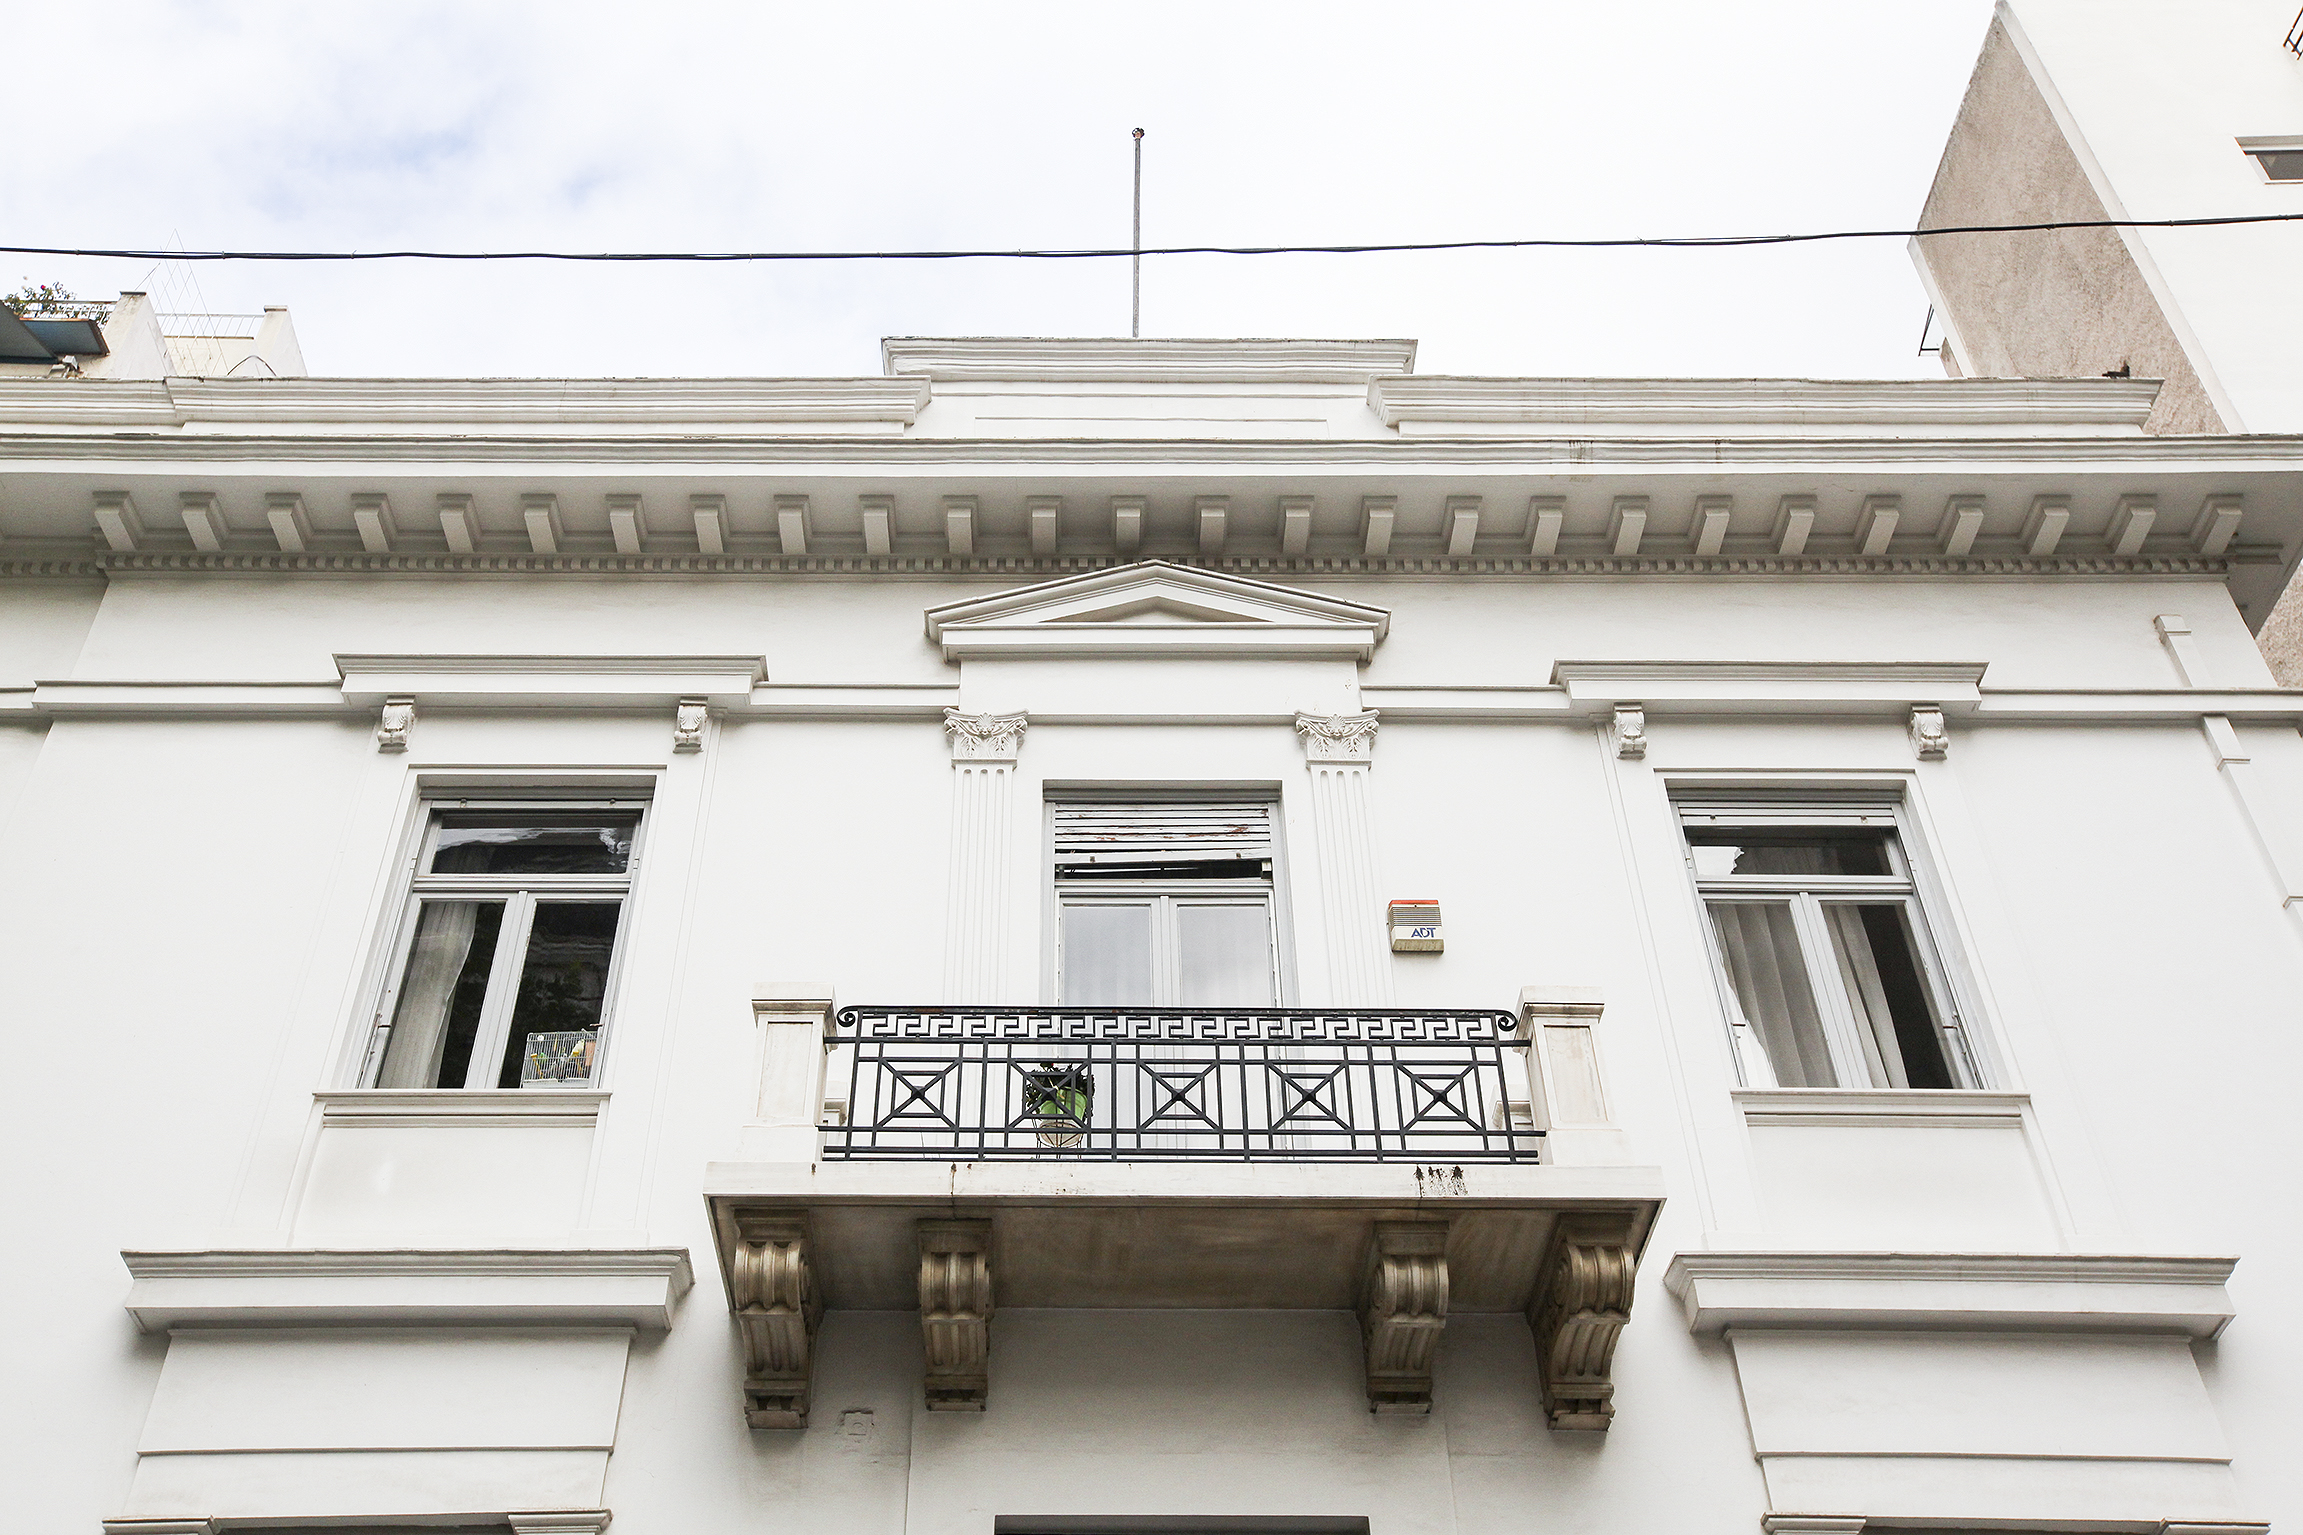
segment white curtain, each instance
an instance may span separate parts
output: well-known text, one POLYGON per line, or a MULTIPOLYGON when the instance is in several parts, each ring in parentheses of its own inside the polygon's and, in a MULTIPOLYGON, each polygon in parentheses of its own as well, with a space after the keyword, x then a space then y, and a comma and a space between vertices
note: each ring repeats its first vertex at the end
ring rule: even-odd
POLYGON ((1786 903, 1730 902, 1711 902, 1710 911, 1734 995, 1745 1023, 1758 1035, 1779 1087, 1834 1087, 1838 1084, 1799 943, 1791 907, 1786 903))
POLYGON ((1873 1086, 1909 1088, 1910 1084, 1895 1025, 1860 907, 1838 903, 1824 907, 1847 992, 1856 1015, 1857 1029, 1873 1086))
POLYGON ((462 1087, 463 1082, 439 1083, 438 1078, 455 991, 469 955, 482 902, 440 901, 423 904, 394 1015, 391 1035, 375 1085, 384 1088, 462 1087))

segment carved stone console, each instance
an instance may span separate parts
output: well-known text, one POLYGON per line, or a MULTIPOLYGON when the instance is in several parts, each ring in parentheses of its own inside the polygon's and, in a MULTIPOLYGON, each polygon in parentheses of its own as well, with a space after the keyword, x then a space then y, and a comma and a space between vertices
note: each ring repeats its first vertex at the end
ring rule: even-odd
POLYGON ((983 1411, 987 1401, 989 1326, 994 1304, 989 1255, 992 1228, 989 1220, 922 1220, 918 1225, 920 1263, 918 1289, 926 1365, 925 1402, 930 1411, 983 1411))
MULTIPOLYGON (((712 1164, 705 1183, 717 1249, 747 1351, 747 1419, 760 1427, 803 1427, 820 1310, 895 1313, 918 1307, 927 1412, 984 1412, 995 1303, 1022 1313, 1116 1311, 1356 1312, 1369 1411, 1392 1416, 1431 1413, 1439 1348, 1450 1318, 1525 1318, 1532 1324, 1549 1423, 1557 1429, 1607 1429, 1612 1413, 1611 1356, 1631 1303, 1634 1266, 1664 1197, 1659 1168, 1615 1165, 1246 1162, 1223 1167, 1072 1160, 887 1162, 833 1158, 712 1164)), ((1080 1361, 1029 1348, 1009 1363, 1022 1377, 1001 1387, 1031 1394, 1080 1361)))
POLYGON ((1536 1341, 1548 1415, 1553 1429, 1607 1429, 1613 1414, 1612 1356, 1632 1303, 1637 1257, 1626 1221, 1604 1217, 1564 1217, 1554 1230, 1529 1314, 1536 1341))
POLYGON ((814 1341, 823 1306, 811 1270, 810 1239, 804 1211, 745 1213, 736 1219, 737 1240, 730 1257, 731 1304, 743 1337, 746 1359, 745 1418, 753 1428, 801 1428, 806 1426, 814 1341))
POLYGON ((1425 1415, 1431 1411, 1434 1361, 1448 1309, 1449 1289, 1445 1246, 1447 1222, 1377 1222, 1369 1247, 1360 1305, 1370 1412, 1425 1415))

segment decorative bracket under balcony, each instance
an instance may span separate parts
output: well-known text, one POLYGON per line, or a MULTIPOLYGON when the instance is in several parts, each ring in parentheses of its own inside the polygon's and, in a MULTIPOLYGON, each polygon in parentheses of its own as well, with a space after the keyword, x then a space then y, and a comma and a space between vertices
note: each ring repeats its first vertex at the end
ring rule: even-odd
POLYGON ((747 1353, 746 1419, 758 1427, 802 1427, 819 1310, 919 1311, 925 1357, 924 1407, 933 1412, 984 1409, 995 1289, 999 1305, 1036 1310, 1228 1310, 1356 1312, 1363 1334, 1369 1409, 1386 1415, 1430 1412, 1436 1351, 1449 1315, 1524 1316, 1533 1326, 1550 1423, 1557 1429, 1606 1429, 1613 1413, 1612 1350, 1629 1311, 1634 1265, 1663 1199, 1660 1171, 1648 1167, 1489 1162, 1295 1160, 1161 1161, 1083 1157, 1075 1147, 1045 1147, 1039 1157, 725 1162, 709 1167, 705 1192, 747 1353))
POLYGON ((727 1262, 731 1304, 744 1340, 746 1361, 745 1420, 753 1428, 799 1428, 806 1427, 814 1344, 823 1306, 814 1280, 808 1218, 803 1210, 746 1212, 735 1218, 736 1241, 727 1262))
POLYGON ((1549 1420, 1553 1429, 1607 1429, 1613 1415, 1612 1353, 1632 1305, 1638 1249, 1629 1220, 1575 1215, 1561 1219, 1554 1228, 1529 1316, 1535 1334, 1549 1420))
POLYGON ((1427 1414, 1431 1411, 1433 1366, 1448 1307, 1447 1223, 1443 1221, 1378 1222, 1369 1248, 1360 1307, 1370 1411, 1381 1414, 1427 1414))
POLYGON ((992 1223, 988 1220, 924 1220, 919 1222, 919 1299, 926 1366, 925 1402, 930 1411, 984 1411, 988 1392, 989 1322, 994 1308, 990 1254, 992 1223))

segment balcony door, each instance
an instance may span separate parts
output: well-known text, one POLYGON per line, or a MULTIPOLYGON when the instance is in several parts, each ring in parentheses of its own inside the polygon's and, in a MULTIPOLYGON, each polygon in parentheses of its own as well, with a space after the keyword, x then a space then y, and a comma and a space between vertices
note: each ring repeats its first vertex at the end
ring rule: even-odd
POLYGON ((1273 917, 1271 806, 1262 804, 1145 803, 1141 804, 1059 804, 1055 808, 1056 995, 1065 1006, 1219 1008, 1274 1006, 1280 995, 1273 917))

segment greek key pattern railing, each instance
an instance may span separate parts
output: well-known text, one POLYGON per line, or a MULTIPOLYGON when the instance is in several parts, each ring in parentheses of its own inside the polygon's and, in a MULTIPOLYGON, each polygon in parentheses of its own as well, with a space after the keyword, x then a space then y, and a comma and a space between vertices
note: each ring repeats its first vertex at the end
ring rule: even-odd
POLYGON ((828 1083, 846 1111, 824 1127, 824 1156, 836 1159, 1294 1160, 1459 1162, 1540 1160, 1541 1133, 1514 1121, 1513 1108, 1526 1097, 1526 1049, 1511 1012, 1477 1010, 948 1008, 854 1006, 837 1013, 828 1083))

